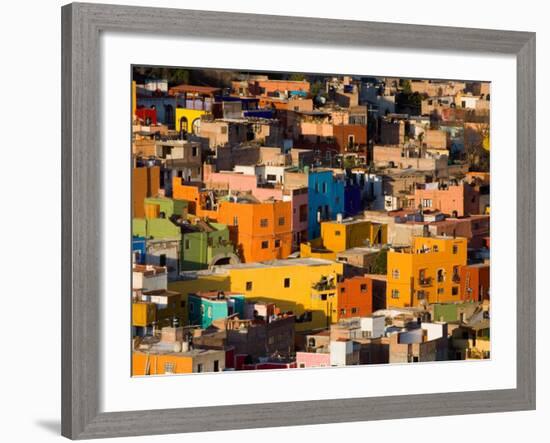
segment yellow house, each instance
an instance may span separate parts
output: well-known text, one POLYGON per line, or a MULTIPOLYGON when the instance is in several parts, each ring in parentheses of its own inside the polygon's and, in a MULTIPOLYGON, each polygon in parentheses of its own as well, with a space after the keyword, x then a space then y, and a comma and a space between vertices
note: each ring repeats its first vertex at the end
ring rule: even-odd
POLYGON ((460 281, 460 267, 467 264, 467 238, 437 237, 414 237, 412 247, 403 249, 389 251, 387 257, 387 282, 386 303, 388 307, 407 307, 442 302, 458 302, 462 300, 460 281))
POLYGON ((175 113, 175 122, 177 131, 181 131, 182 128, 189 133, 196 133, 196 129, 200 123, 200 116, 207 114, 207 111, 194 109, 181 108, 177 107, 175 113))
POLYGON ((300 247, 300 253, 301 257, 311 257, 335 260, 336 254, 355 247, 362 246, 387 243, 387 225, 364 220, 355 220, 330 221, 321 222, 321 237, 306 243, 302 243, 300 247))
POLYGON ((229 276, 231 291, 243 293, 247 299, 253 299, 259 301, 275 302, 282 311, 292 311, 296 316, 296 331, 302 331, 325 328, 337 321, 338 314, 337 310, 338 304, 337 282, 343 273, 343 265, 336 262, 313 258, 301 258, 299 259, 275 260, 267 262, 239 264, 224 266, 223 271, 229 276))

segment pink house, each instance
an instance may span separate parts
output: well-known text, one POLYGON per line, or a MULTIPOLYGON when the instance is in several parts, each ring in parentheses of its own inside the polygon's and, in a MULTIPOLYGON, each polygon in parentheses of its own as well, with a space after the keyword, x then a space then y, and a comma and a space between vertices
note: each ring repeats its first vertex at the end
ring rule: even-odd
POLYGON ((480 214, 479 201, 479 193, 473 187, 468 184, 464 183, 457 185, 448 185, 436 183, 417 184, 414 195, 416 208, 421 207, 426 210, 437 210, 454 217, 461 217, 476 214, 480 214))
POLYGON ((296 352, 296 363, 298 368, 307 368, 326 367, 330 367, 330 353, 304 352, 296 352))

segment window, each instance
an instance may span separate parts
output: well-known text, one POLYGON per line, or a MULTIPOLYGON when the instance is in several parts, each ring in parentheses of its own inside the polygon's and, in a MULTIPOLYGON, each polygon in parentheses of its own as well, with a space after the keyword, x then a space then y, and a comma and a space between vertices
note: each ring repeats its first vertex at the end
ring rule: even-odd
POLYGON ((420 300, 424 300, 426 298, 426 294, 425 291, 421 290, 419 291, 417 291, 417 299, 420 300))
POLYGON ((189 306, 189 311, 190 313, 194 313, 194 305, 192 302, 189 306))
POLYGON ((227 128, 228 130, 227 126, 222 126, 221 129, 221 134, 227 134, 227 128))
POLYGON ((392 272, 392 278, 395 279, 399 279, 400 277, 400 273, 398 269, 394 269, 392 272))
POLYGON ((351 313, 353 314, 357 314, 358 310, 358 308, 354 307, 351 309, 351 313))
POLYGON ((444 269, 438 269, 437 274, 437 281, 440 283, 445 281, 445 274, 444 269))
POLYGON ((164 373, 167 374, 174 374, 175 372, 175 364, 172 362, 165 362, 164 365, 164 373))
POLYGON ((202 373, 203 371, 203 364, 197 364, 197 373, 202 373))
POLYGON ((346 315, 346 310, 342 308, 341 310, 340 308, 340 315, 346 315))
POLYGON ((453 280, 454 282, 458 282, 460 281, 459 266, 453 266, 453 280))
POLYGON ((391 293, 391 297, 394 299, 398 299, 400 294, 399 295, 399 290, 395 289, 393 289, 391 293))
POLYGON ((269 181, 276 181, 277 179, 276 175, 272 174, 267 174, 266 178, 268 182, 269 181))
POLYGON ((296 322, 298 323, 311 322, 312 320, 312 312, 310 311, 305 311, 304 313, 296 318, 296 322))
POLYGON ((430 199, 423 199, 422 202, 422 206, 425 208, 432 207, 432 200, 430 199))
POLYGON ((215 372, 219 372, 219 360, 214 360, 214 367, 213 371, 215 372))
POLYGON ((459 290, 457 289, 459 289, 458 286, 453 286, 452 289, 452 294, 453 296, 458 295, 459 290))
POLYGON ((267 249, 269 246, 269 241, 265 240, 267 241, 262 241, 261 244, 261 248, 263 249, 267 249))
POLYGON ((336 230, 335 232, 335 236, 340 236, 341 235, 341 231, 340 230, 336 230))
POLYGON ((438 252, 439 248, 438 249, 438 245, 433 245, 433 252, 438 252))
POLYGON ((211 237, 210 236, 207 240, 207 245, 211 247, 213 246, 213 238, 211 237))
POLYGON ((274 243, 275 247, 275 248, 279 248, 280 246, 280 240, 278 239, 276 239, 274 243))
POLYGON ((198 148, 196 147, 192 147, 192 156, 195 157, 197 156, 198 152, 198 148))
POLYGON ((284 288, 290 288, 291 281, 290 278, 284 278, 284 288))
POLYGON ((185 239, 185 248, 186 250, 190 248, 190 243, 189 239, 185 239))
POLYGON ((438 295, 440 295, 444 293, 444 288, 438 288, 437 291, 438 295))
POLYGON ((251 291, 253 288, 253 282, 251 281, 247 281, 246 284, 246 291, 251 291))
POLYGON ((320 298, 322 301, 326 301, 327 299, 327 294, 325 293, 326 294, 322 294, 321 293, 320 298))
POLYGON ((365 284, 361 284, 360 287, 360 291, 363 293, 367 292, 367 285, 365 284))
POLYGON ((322 186, 322 191, 325 195, 327 192, 327 183, 323 183, 322 186))
POLYGON ((340 293, 342 293, 342 294, 346 292, 346 288, 345 287, 341 287, 340 289, 340 293))
POLYGON ((163 267, 166 266, 166 254, 161 254, 159 257, 159 266, 163 267))
POLYGON ((238 226, 238 218, 239 217, 235 216, 233 218, 233 226, 238 226))
POLYGON ((266 218, 260 220, 260 226, 263 227, 267 227, 268 225, 268 219, 264 219, 266 218))
POLYGON ((458 245, 454 244, 456 245, 453 245, 452 252, 453 254, 457 254, 458 252, 458 245))
POLYGON ((299 368, 305 368, 305 363, 299 363, 299 368))
POLYGON ((279 217, 278 221, 278 225, 280 226, 284 226, 285 224, 285 217, 279 217))
POLYGON ((299 218, 300 222, 305 222, 307 221, 308 213, 308 208, 307 204, 301 204, 299 208, 299 218))
POLYGON ((183 299, 180 303, 180 307, 183 308, 185 308, 186 304, 186 303, 183 299))

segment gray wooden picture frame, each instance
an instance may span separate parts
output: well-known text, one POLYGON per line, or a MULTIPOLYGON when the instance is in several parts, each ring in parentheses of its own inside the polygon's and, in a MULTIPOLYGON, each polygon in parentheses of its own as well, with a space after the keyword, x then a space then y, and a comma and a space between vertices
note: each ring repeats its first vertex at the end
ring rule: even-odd
POLYGON ((535 409, 535 33, 276 16, 77 3, 62 7, 62 435, 75 439, 269 427, 509 411, 535 409), (517 383, 517 389, 328 400, 122 412, 104 412, 100 411, 99 368, 100 357, 99 338, 100 316, 101 205, 100 106, 100 32, 109 31, 145 34, 160 32, 164 34, 238 40, 274 41, 292 44, 308 43, 362 47, 370 46, 513 55, 517 58, 517 383))

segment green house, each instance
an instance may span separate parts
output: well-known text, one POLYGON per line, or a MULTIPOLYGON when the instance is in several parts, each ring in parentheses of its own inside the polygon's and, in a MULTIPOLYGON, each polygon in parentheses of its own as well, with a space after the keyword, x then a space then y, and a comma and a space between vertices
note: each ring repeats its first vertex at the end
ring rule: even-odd
POLYGON ((210 266, 239 263, 239 259, 234 252, 234 247, 229 238, 229 230, 227 225, 211 222, 200 221, 185 228, 182 237, 181 260, 182 270, 196 270, 205 269, 210 266))

